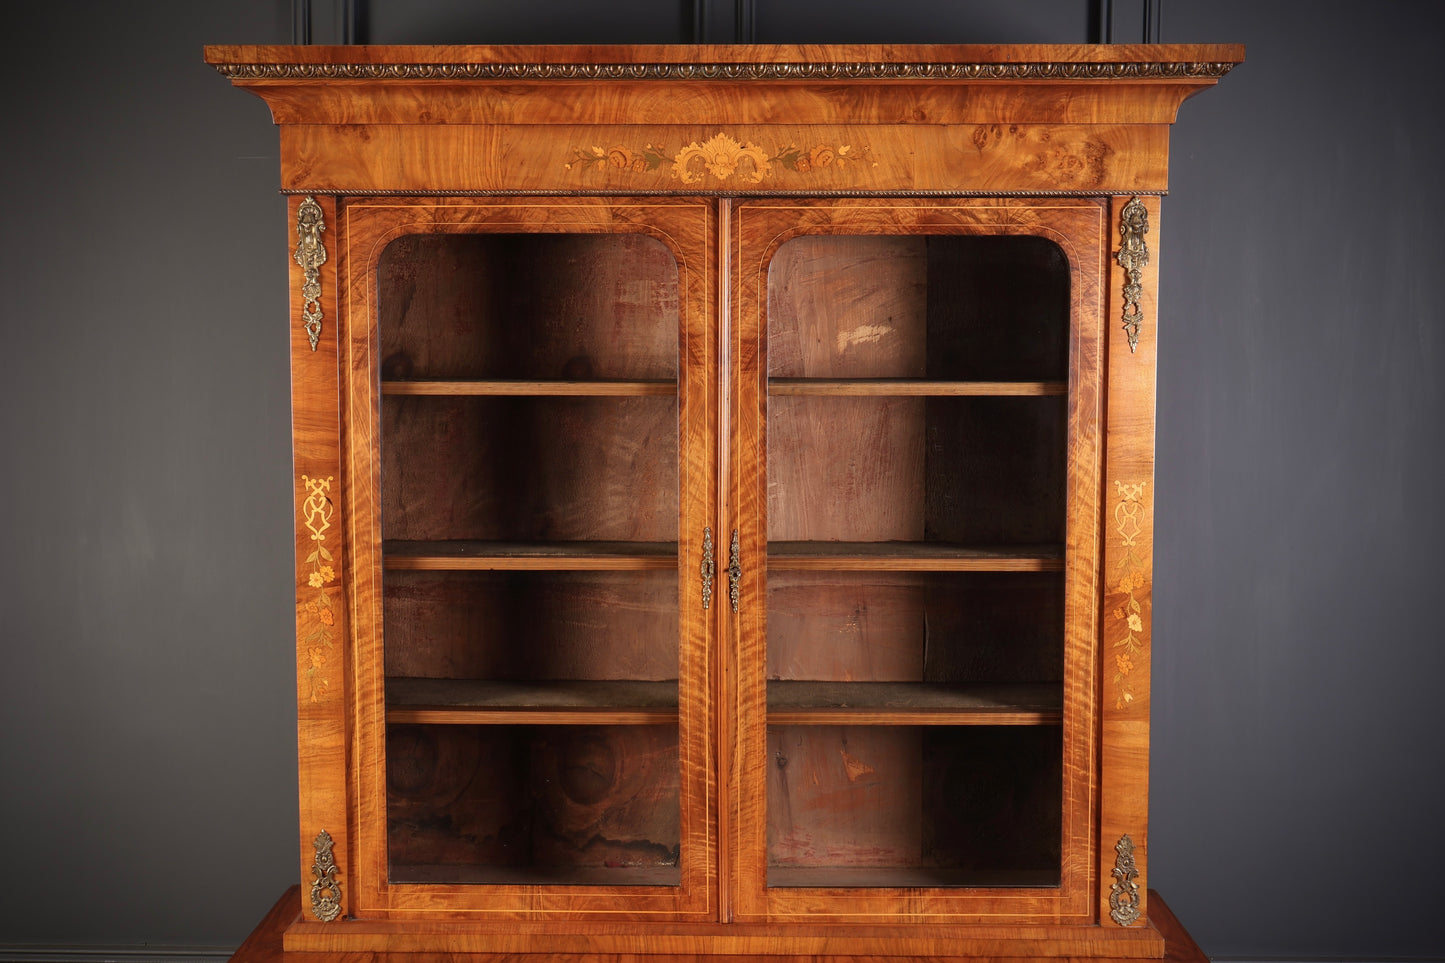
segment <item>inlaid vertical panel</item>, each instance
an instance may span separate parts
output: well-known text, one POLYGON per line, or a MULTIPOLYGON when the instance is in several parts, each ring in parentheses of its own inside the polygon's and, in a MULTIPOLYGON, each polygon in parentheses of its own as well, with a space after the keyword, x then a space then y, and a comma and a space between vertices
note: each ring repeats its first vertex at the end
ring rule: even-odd
POLYGON ((332 196, 291 197, 287 253, 291 280, 290 339, 292 366, 297 602, 297 690, 300 809, 299 842, 303 914, 309 919, 335 919, 349 913, 354 853, 347 818, 346 704, 350 687, 348 676, 349 606, 343 578, 347 519, 341 508, 348 479, 342 467, 340 415, 338 404, 338 320, 340 316, 337 205, 332 196))
POLYGON ((1103 548, 1101 607, 1101 664, 1102 700, 1101 813, 1099 845, 1099 918, 1105 926, 1147 926, 1148 774, 1152 618, 1155 383, 1157 335, 1159 197, 1120 197, 1111 199, 1108 271, 1107 348, 1108 416, 1106 464, 1100 520, 1103 548))

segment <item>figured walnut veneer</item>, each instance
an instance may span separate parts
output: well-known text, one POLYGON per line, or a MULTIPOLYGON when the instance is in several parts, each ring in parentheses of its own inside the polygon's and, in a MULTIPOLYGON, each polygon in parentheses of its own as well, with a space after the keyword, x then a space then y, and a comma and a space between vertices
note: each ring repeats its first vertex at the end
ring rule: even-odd
POLYGON ((1243 60, 1240 46, 729 46, 725 47, 207 47, 207 61, 268 104, 281 133, 281 189, 288 194, 296 509, 301 911, 272 913, 288 951, 829 956, 877 959, 1161 958, 1173 917, 1147 897, 1154 397, 1160 198, 1168 189, 1168 133, 1182 103, 1243 60))

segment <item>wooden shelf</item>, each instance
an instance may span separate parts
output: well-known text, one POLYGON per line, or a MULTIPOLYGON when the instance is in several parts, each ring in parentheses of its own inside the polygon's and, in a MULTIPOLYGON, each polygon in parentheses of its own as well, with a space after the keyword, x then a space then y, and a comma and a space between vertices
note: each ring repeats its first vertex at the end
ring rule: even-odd
POLYGON ((768 393, 774 396, 1059 396, 1067 394, 1067 383, 1062 381, 996 381, 992 382, 907 379, 832 379, 810 378, 769 378, 768 393))
POLYGON ((389 875, 392 882, 449 885, 529 885, 630 886, 680 886, 680 872, 677 866, 503 866, 467 865, 430 866, 422 865, 391 865, 389 875))
POLYGON ((674 396, 677 392, 677 384, 675 380, 593 381, 530 380, 456 380, 418 381, 381 381, 382 395, 405 396, 674 396))
POLYGON ((388 570, 423 571, 527 570, 536 571, 617 571, 672 570, 677 567, 677 542, 608 542, 596 541, 542 542, 457 541, 386 541, 383 546, 384 568, 388 570))
POLYGON ((953 887, 1026 888, 1056 887, 1060 884, 1058 868, 1049 870, 994 872, 939 867, 883 866, 768 866, 767 884, 771 887, 822 888, 946 888, 953 887))
POLYGON ((982 725, 993 726, 1016 725, 1038 726, 1062 724, 1062 692, 1060 684, 964 684, 893 682, 835 682, 770 680, 767 685, 767 723, 781 725, 982 725))
POLYGON ((523 682, 391 677, 385 681, 388 724, 476 725, 485 724, 653 725, 677 724, 678 717, 678 685, 676 681, 576 680, 523 682))
POLYGON ((1060 545, 1004 547, 984 547, 945 543, 919 542, 865 542, 769 541, 767 563, 769 570, 816 571, 1023 571, 1040 572, 1063 571, 1063 551, 1060 545))

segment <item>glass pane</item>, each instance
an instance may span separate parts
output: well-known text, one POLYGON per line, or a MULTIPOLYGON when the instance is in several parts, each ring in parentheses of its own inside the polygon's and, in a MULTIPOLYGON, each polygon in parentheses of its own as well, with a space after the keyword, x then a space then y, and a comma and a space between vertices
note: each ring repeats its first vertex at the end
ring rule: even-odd
POLYGON ((390 725, 387 732, 388 850, 392 882, 679 885, 679 769, 677 731, 663 726, 390 725))
POLYGON ((1058 886, 1060 870, 1062 751, 1059 727, 769 726, 768 882, 770 886, 885 887, 948 886, 1058 886))
POLYGON ((670 251, 660 241, 644 235, 492 234, 405 235, 386 247, 378 267, 381 372, 382 379, 675 379, 677 372, 678 271, 670 251))
POLYGON ((384 251, 378 273, 384 648, 387 710, 387 844, 392 882, 680 886, 679 623, 677 580, 679 482, 677 266, 665 245, 644 235, 438 235, 400 237, 384 251))
POLYGON ((973 381, 1056 381, 1066 378, 1068 354, 1069 268, 1062 250, 1048 239, 1024 235, 886 236, 825 235, 794 238, 779 248, 769 266, 768 371, 770 378, 922 378, 973 381))
POLYGON ((382 409, 383 537, 388 540, 609 541, 676 541, 678 521, 678 420, 676 396, 618 397, 481 396, 383 396, 382 409))
POLYGON ((781 245, 768 271, 768 883, 773 886, 1058 886, 1062 843, 1063 546, 1065 535, 1070 278, 1067 260, 1052 241, 1030 236, 828 236, 798 238, 781 245))

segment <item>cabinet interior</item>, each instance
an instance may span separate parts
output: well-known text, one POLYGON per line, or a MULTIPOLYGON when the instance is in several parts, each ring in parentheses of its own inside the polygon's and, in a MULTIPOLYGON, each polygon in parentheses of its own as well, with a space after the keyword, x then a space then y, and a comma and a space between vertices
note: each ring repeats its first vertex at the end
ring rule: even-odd
POLYGON ((1054 242, 1030 235, 829 235, 795 237, 778 246, 767 271, 767 817, 767 885, 785 887, 1058 886, 1061 874, 1063 621, 1070 278, 1067 260, 1054 242))
POLYGON ((387 853, 390 880, 400 883, 679 885, 680 811, 678 719, 678 267, 665 244, 641 234, 438 233, 406 235, 388 244, 377 266, 386 739, 387 853))

